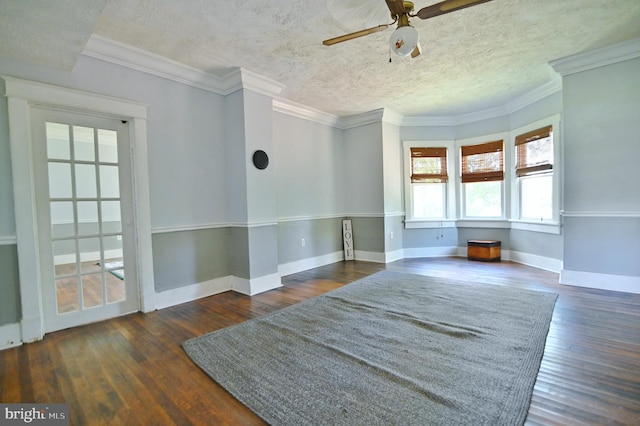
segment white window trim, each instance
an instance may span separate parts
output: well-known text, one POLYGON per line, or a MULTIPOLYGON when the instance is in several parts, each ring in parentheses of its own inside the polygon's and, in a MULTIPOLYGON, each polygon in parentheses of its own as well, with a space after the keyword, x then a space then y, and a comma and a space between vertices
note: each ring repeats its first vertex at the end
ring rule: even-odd
POLYGON ((416 228, 444 228, 455 227, 455 223, 457 214, 456 197, 456 190, 454 182, 456 176, 454 144, 454 140, 433 140, 431 141, 403 141, 404 185, 405 221, 405 228, 409 229, 416 228), (446 184, 445 199, 445 216, 441 218, 426 219, 413 217, 412 200, 412 194, 410 177, 411 169, 411 148, 430 148, 433 147, 443 147, 447 148, 447 165, 448 181, 446 184))
POLYGON ((35 183, 30 126, 31 122, 30 114, 32 106, 39 105, 100 114, 131 121, 131 142, 134 188, 134 220, 140 296, 140 309, 145 312, 156 310, 151 237, 147 145, 147 105, 141 103, 5 76, 0 76, 5 82, 5 95, 8 99, 9 126, 14 193, 14 207, 16 214, 16 227, 21 300, 22 304, 21 337, 23 343, 38 340, 44 336, 39 259, 37 217, 34 203, 35 195, 35 183))
POLYGON ((511 224, 508 220, 504 219, 461 219, 456 222, 458 228, 489 228, 496 229, 500 228, 507 229, 511 228, 511 224))
POLYGON ((455 142, 455 148, 456 166, 455 173, 456 186, 455 190, 458 195, 459 208, 458 221, 459 226, 467 222, 479 223, 486 222, 496 222, 507 221, 511 210, 510 206, 511 195, 507 188, 507 182, 510 182, 514 171, 508 165, 512 164, 513 150, 509 149, 508 144, 511 140, 510 136, 510 132, 501 132, 492 134, 457 140, 455 142), (461 147, 463 146, 479 144, 503 139, 504 169, 504 178, 501 183, 502 203, 502 212, 501 216, 489 217, 477 217, 464 215, 466 209, 465 202, 465 190, 460 178, 461 170, 461 147))
POLYGON ((558 223, 546 221, 541 221, 537 222, 516 220, 510 220, 511 229, 520 230, 543 233, 553 234, 560 235, 561 224, 558 221, 558 223))
POLYGON ((561 225, 560 217, 561 205, 562 169, 561 114, 555 114, 513 130, 510 133, 508 150, 511 152, 511 160, 508 164, 505 159, 505 168, 509 169, 510 173, 512 228, 536 232, 559 234, 561 225), (521 217, 520 208, 521 204, 520 199, 521 190, 520 185, 520 181, 515 173, 516 162, 515 155, 515 138, 519 135, 548 125, 552 125, 553 137, 554 160, 553 169, 552 219, 548 220, 538 220, 521 217))

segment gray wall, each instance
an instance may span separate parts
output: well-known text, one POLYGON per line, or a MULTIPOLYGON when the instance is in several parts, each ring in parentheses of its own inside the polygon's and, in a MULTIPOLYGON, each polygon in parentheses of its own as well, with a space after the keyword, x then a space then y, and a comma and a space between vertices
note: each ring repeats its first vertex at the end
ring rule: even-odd
POLYGON ((385 253, 385 219, 382 217, 347 217, 352 220, 353 240, 354 250, 375 253, 385 253))
POLYGON ((332 126, 311 121, 280 112, 273 112, 273 140, 274 144, 273 163, 276 175, 278 224, 277 229, 278 247, 277 260, 280 265, 335 253, 342 250, 342 216, 345 210, 345 196, 347 186, 345 180, 345 153, 342 131, 332 126))
POLYGON ((343 250, 342 229, 342 218, 322 218, 318 219, 305 219, 279 222, 278 227, 278 260, 279 264, 284 264, 311 258, 332 254, 343 250), (302 239, 306 241, 302 247, 302 239))
POLYGON ((0 245, 0 326, 19 322, 21 318, 19 283, 17 252, 15 245, 0 245))
MULTIPOLYGON (((20 320, 20 306, 17 255, 17 247, 15 243, 15 226, 11 163, 10 158, 10 149, 8 123, 7 100, 3 95, 0 99, 0 239, 5 239, 5 245, 0 245, 0 325, 15 323, 20 320)), ((4 94, 4 87, 0 91, 4 94)))
POLYGON ((563 81, 564 125, 564 183, 565 234, 563 255, 564 259, 564 269, 568 270, 640 277, 640 166, 640 70, 640 58, 622 62, 565 76, 563 81))
POLYGON ((155 285, 157 291, 164 291, 225 276, 231 274, 230 257, 234 254, 229 250, 231 235, 229 228, 215 228, 202 230, 159 233, 152 235, 155 285))
POLYGON ((414 229, 404 229, 403 236, 404 248, 410 249, 413 248, 438 247, 455 247, 459 246, 458 237, 459 229, 454 227, 455 228, 436 228, 414 229))
MULTIPOLYGON (((558 260, 563 260, 563 244, 564 236, 561 234, 551 234, 512 229, 509 234, 509 243, 510 249, 517 252, 526 253, 558 260)), ((561 230, 564 234, 565 229, 561 230)))

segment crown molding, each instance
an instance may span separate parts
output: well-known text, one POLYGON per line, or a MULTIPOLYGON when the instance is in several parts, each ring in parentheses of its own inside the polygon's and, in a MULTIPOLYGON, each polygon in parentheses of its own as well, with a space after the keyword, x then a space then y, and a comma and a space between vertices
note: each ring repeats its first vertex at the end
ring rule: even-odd
POLYGON ((403 126, 414 126, 418 127, 423 126, 453 126, 457 124, 456 117, 454 116, 404 116, 402 123, 403 126))
POLYGON ((247 89, 270 96, 276 96, 286 87, 282 84, 245 69, 235 68, 224 76, 220 76, 205 72, 150 52, 97 35, 93 34, 90 38, 82 54, 86 56, 98 59, 152 75, 211 92, 224 96, 241 89, 247 89))
POLYGON ((482 110, 460 115, 455 117, 454 118, 456 125, 466 124, 481 121, 500 117, 508 115, 510 112, 507 107, 507 104, 504 104, 482 110))
POLYGON ((272 97, 278 96, 285 87, 283 84, 243 68, 237 68, 233 70, 222 79, 222 84, 225 89, 223 94, 227 95, 241 89, 246 89, 272 97))
POLYGON ((551 77, 551 80, 544 84, 535 88, 521 96, 514 99, 506 104, 507 113, 511 114, 531 105, 536 102, 561 91, 562 89, 562 80, 557 74, 553 73, 551 77))
POLYGON ((562 90, 562 83, 560 78, 554 78, 552 75, 551 80, 510 101, 503 105, 498 106, 466 114, 454 116, 405 116, 402 121, 402 126, 455 126, 500 117, 511 114, 562 90))
POLYGON ((563 76, 569 75, 584 71, 640 57, 640 37, 636 37, 616 44, 551 61, 549 64, 556 72, 563 76))
MULTIPOLYGON (((443 116, 405 116, 386 107, 347 117, 340 117, 281 98, 275 99, 285 87, 283 84, 242 68, 234 68, 224 76, 214 75, 149 52, 93 34, 87 44, 82 54, 149 74, 225 96, 241 89, 248 89, 274 98, 274 111, 338 128, 343 130, 375 123, 385 122, 401 126, 455 126, 505 116, 524 108, 544 98, 562 90, 561 78, 553 78, 558 75, 552 72, 550 81, 502 105, 461 115, 443 116)), ((553 61, 548 64, 558 73, 563 75, 640 56, 640 37, 619 44, 553 61)))
POLYGON ((180 83, 212 92, 223 96, 229 90, 225 85, 221 77, 193 68, 153 53, 102 37, 94 34, 90 38, 82 54, 91 57, 180 83))
POLYGON ((383 113, 382 120, 383 122, 399 126, 402 125, 402 124, 404 117, 403 115, 389 108, 384 108, 383 113))
POLYGON ((274 111, 321 124, 339 128, 339 124, 340 118, 337 116, 288 100, 280 98, 273 100, 273 109, 274 111))
POLYGON ((339 121, 339 128, 344 130, 358 127, 376 123, 381 123, 383 119, 385 110, 384 108, 380 108, 375 110, 355 115, 345 117, 341 117, 339 121))
POLYGON ((385 122, 401 126, 455 126, 505 116, 513 113, 562 90, 562 81, 555 73, 551 73, 550 80, 542 85, 535 88, 503 105, 457 116, 405 116, 388 108, 383 108, 360 114, 344 117, 340 117, 283 99, 274 100, 274 110, 280 112, 338 128, 343 130, 380 122, 385 122))

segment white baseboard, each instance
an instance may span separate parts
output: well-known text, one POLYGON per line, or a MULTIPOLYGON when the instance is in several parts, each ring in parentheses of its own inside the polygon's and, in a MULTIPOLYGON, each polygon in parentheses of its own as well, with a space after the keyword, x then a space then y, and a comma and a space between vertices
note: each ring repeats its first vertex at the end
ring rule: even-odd
POLYGON ((568 285, 606 290, 640 294, 640 277, 597 273, 562 269, 560 273, 560 284, 568 285))
POLYGON ((553 272, 558 273, 562 270, 563 264, 562 260, 550 258, 532 254, 514 251, 509 251, 507 260, 526 265, 553 272))
POLYGON ((21 328, 19 323, 15 323, 13 324, 8 324, 0 326, 0 350, 2 350, 22 345, 21 332, 21 328))
POLYGON ((156 308, 161 309, 192 301, 227 291, 232 290, 232 276, 228 276, 219 278, 178 288, 156 293, 156 308))
POLYGON ((402 260, 404 257, 404 249, 400 249, 393 251, 384 253, 385 261, 385 263, 390 263, 398 260, 402 260))
POLYGON ((238 277, 232 276, 231 283, 232 290, 239 293, 251 296, 270 290, 277 288, 282 287, 281 277, 279 273, 272 274, 252 279, 246 279, 238 277))
MULTIPOLYGON (((281 277, 295 273, 341 261, 343 260, 343 252, 335 252, 329 254, 280 265, 277 273, 253 279, 246 279, 233 276, 229 276, 162 292, 156 293, 156 306, 160 309, 231 290, 246 295, 253 295, 282 286, 281 277)), ((599 274, 564 270, 562 260, 526 253, 507 250, 502 250, 501 255, 502 260, 507 260, 560 274, 560 283, 564 284, 635 293, 640 293, 640 277, 619 276, 607 274, 599 274)), ((444 257, 448 256, 467 257, 467 247, 448 246, 450 247, 430 247, 402 249, 387 253, 383 253, 363 251, 355 251, 355 256, 357 260, 381 263, 388 263, 405 258, 436 257, 444 257)), ((5 341, 0 328, 0 345, 5 341)), ((20 335, 18 329, 18 342, 20 335)))
POLYGON ((21 320, 20 327, 21 339, 24 343, 28 343, 38 341, 43 339, 44 335, 43 322, 42 318, 39 317, 35 318, 24 318, 21 320))
POLYGON ((284 264, 278 265, 278 271, 281 276, 289 275, 322 266, 341 261, 344 259, 344 252, 340 251, 328 254, 311 258, 304 259, 284 264))

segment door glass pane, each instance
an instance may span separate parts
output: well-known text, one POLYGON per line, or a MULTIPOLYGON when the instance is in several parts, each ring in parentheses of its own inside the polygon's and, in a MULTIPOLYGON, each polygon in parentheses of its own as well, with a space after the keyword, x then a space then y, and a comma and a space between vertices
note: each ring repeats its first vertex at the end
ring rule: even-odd
POLYGON ((106 262, 105 266, 106 271, 105 275, 105 279, 107 294, 107 303, 119 302, 125 300, 125 287, 123 263, 122 260, 114 260, 116 261, 106 262))
POLYGON ((123 255, 122 248, 122 235, 114 235, 112 236, 107 236, 103 237, 105 261, 121 260, 123 255))
POLYGON ((99 270, 100 253, 101 249, 100 244, 100 238, 96 237, 92 238, 80 238, 78 241, 81 264, 81 269, 83 273, 86 272, 99 270))
POLYGON ((98 212, 98 203, 95 201, 77 201, 78 219, 78 227, 79 235, 94 235, 99 233, 98 212))
POLYGON ((70 160, 69 126, 65 124, 47 122, 46 125, 47 153, 48 158, 53 159, 70 160))
POLYGON ((83 303, 83 308, 89 308, 99 306, 103 304, 103 299, 102 272, 81 276, 82 281, 83 303))
POLYGON ((117 132, 109 130, 102 129, 98 129, 98 133, 99 161, 101 162, 118 163, 117 138, 117 132))
POLYGON ((109 234, 112 233, 122 233, 120 206, 120 201, 104 201, 101 203, 102 213, 102 219, 103 233, 109 234))
POLYGON ((74 277, 57 279, 55 281, 56 294, 57 310, 59 314, 67 313, 77 311, 79 308, 78 276, 72 276, 74 277))
POLYGON ((100 184, 101 196, 104 198, 119 198, 119 185, 118 166, 100 165, 100 184))
POLYGON ((76 126, 73 126, 74 144, 74 159, 80 161, 95 161, 94 135, 94 131, 92 128, 76 126))
POLYGON ((55 275, 58 276, 71 274, 75 274, 77 270, 76 261, 76 254, 75 239, 65 239, 63 240, 59 240, 53 241, 52 245, 54 260, 55 275))
POLYGON ((69 201, 62 202, 50 202, 51 224, 52 238, 71 237, 75 235, 74 223, 73 202, 69 201))
POLYGON ((72 198, 71 169, 70 164, 66 163, 48 162, 49 190, 50 198, 72 198))
POLYGON ((80 164, 76 164, 75 168, 76 172, 75 180, 76 182, 76 193, 78 198, 95 198, 97 195, 96 174, 94 165, 80 164))

